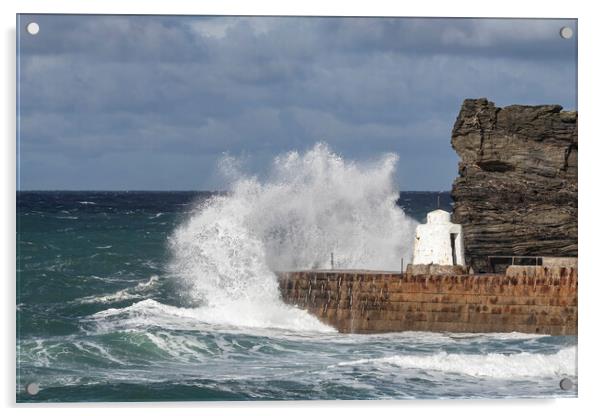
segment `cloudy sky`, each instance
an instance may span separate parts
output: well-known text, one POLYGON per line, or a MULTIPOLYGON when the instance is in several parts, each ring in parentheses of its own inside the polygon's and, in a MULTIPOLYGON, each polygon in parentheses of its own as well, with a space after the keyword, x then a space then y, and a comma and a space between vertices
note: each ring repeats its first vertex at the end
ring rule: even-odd
POLYGON ((206 17, 21 15, 19 23, 19 189, 146 190, 199 190, 224 188, 215 166, 224 153, 241 158, 247 171, 261 175, 275 155, 286 151, 307 149, 320 140, 348 159, 372 159, 387 151, 399 154, 398 183, 401 190, 449 190, 457 171, 457 158, 450 145, 450 133, 463 98, 487 97, 500 106, 515 104, 560 104, 567 109, 576 109, 576 36, 567 41, 558 36, 561 26, 570 26, 577 33, 575 20, 550 20, 246 17, 206 17), (40 32, 32 37, 24 28, 31 21, 39 22, 40 32))

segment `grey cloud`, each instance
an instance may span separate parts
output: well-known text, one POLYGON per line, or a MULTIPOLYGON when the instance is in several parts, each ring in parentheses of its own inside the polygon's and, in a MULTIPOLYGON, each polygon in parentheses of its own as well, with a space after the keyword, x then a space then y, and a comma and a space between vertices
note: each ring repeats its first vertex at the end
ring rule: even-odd
POLYGON ((286 18, 22 15, 21 23, 35 19, 42 27, 39 36, 20 35, 21 146, 24 188, 101 187, 113 186, 122 189, 188 189, 218 186, 213 171, 222 152, 246 156, 250 170, 262 171, 274 155, 282 151, 307 148, 321 139, 345 156, 363 158, 390 151, 400 154, 399 180, 405 189, 447 189, 455 176, 456 158, 449 145, 449 133, 463 98, 486 96, 500 105, 552 103, 576 107, 576 39, 564 41, 557 35, 560 25, 577 25, 575 20, 393 19, 286 18), (91 166, 94 172, 69 179, 77 167, 91 166), (148 163, 160 168, 139 175, 139 167, 148 163), (112 160, 119 170, 110 169, 112 160), (202 161, 200 170, 194 160, 202 161))

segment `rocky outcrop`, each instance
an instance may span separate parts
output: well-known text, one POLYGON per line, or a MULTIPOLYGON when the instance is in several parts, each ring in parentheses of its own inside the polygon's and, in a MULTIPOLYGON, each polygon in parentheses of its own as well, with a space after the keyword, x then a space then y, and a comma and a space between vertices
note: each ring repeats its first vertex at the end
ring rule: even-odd
POLYGON ((577 112, 563 111, 560 105, 527 106, 517 105, 499 108, 494 103, 483 99, 465 99, 452 132, 452 146, 460 157, 459 174, 453 185, 452 196, 454 202, 453 221, 463 225, 467 263, 476 271, 486 271, 488 264, 487 257, 512 255, 533 256, 577 256, 577 112))

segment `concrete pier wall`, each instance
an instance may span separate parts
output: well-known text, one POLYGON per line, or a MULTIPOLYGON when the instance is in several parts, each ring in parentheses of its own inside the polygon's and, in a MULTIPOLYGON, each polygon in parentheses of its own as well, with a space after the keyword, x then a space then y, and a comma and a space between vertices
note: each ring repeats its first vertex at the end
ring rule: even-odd
POLYGON ((408 331, 463 332, 515 332, 561 335, 573 335, 577 333, 577 268, 568 267, 515 266, 511 271, 512 275, 494 274, 462 275, 403 275, 396 273, 345 270, 337 271, 295 271, 278 273, 282 297, 285 302, 306 310, 341 332, 369 333, 408 331))

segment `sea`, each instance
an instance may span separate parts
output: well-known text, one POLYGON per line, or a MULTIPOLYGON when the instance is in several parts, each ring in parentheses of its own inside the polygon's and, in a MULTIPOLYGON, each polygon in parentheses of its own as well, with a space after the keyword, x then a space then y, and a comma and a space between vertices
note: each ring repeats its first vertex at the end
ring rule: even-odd
POLYGON ((17 191, 17 269, 16 402, 238 401, 243 400, 365 400, 577 397, 577 337, 513 333, 470 334, 421 332, 374 334, 342 334, 300 309, 281 302, 274 270, 329 266, 332 251, 338 267, 388 270, 399 267, 401 256, 409 261, 414 228, 432 208, 452 209, 449 192, 396 192, 388 158, 364 167, 335 158, 327 149, 314 149, 314 153, 292 156, 277 161, 273 178, 238 177, 228 192, 179 192, 17 191), (573 385, 563 391, 560 380, 569 379, 573 385))

